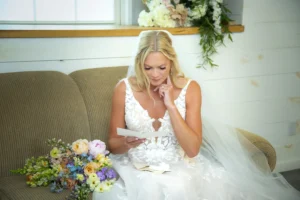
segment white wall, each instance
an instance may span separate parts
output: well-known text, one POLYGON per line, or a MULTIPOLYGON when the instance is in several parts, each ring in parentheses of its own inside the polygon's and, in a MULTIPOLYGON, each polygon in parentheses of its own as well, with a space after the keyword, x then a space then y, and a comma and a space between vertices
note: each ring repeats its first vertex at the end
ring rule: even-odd
MULTIPOLYGON (((244 0, 243 17, 243 22, 246 32, 233 34, 234 43, 226 42, 227 47, 219 47, 219 54, 212 58, 221 66, 217 69, 210 70, 199 69, 195 67, 201 61, 198 35, 175 36, 174 42, 179 52, 181 65, 188 76, 196 80, 201 84, 203 96, 203 114, 213 116, 225 122, 254 132, 268 139, 276 148, 278 159, 276 171, 282 171, 300 168, 300 61, 300 10, 300 0, 244 0)), ((41 39, 0 39, 0 73, 17 71, 40 70, 56 70, 68 73, 78 69, 111 66, 128 65, 131 59, 131 53, 134 49, 136 37, 102 37, 100 38, 41 39)))

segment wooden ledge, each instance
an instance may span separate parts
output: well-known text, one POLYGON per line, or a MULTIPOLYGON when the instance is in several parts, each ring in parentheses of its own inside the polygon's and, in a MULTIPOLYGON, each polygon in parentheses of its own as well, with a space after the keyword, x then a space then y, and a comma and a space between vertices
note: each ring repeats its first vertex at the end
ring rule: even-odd
MULTIPOLYGON (((51 27, 51 29, 45 29, 44 25, 42 29, 37 26, 34 30, 19 29, 15 29, 0 30, 0 38, 58 38, 81 37, 103 37, 126 36, 138 36, 141 31, 146 30, 167 30, 174 35, 185 35, 198 34, 198 27, 169 28, 151 27, 127 26, 98 26, 87 29, 78 27, 60 29, 51 27)), ((244 32, 244 25, 230 25, 229 30, 234 33, 244 32)))

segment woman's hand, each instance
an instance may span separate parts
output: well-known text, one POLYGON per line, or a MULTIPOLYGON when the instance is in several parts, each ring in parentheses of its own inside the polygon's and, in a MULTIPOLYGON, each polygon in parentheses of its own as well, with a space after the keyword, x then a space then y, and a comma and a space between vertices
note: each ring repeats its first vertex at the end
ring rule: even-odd
POLYGON ((167 84, 162 84, 154 89, 154 91, 158 91, 160 96, 164 98, 164 105, 165 103, 166 107, 173 106, 174 104, 174 103, 173 86, 169 76, 168 76, 167 80, 167 84))
POLYGON ((135 137, 128 136, 126 137, 125 138, 125 144, 128 149, 137 147, 138 146, 142 143, 145 142, 145 139, 143 139, 135 137))

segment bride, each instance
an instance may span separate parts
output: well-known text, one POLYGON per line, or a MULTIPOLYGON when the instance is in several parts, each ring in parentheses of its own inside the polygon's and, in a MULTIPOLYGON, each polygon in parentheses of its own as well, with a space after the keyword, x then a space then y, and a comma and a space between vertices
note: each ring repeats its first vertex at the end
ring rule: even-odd
POLYGON ((110 192, 100 193, 94 192, 93 199, 100 200, 115 200, 119 199, 138 200, 254 200, 293 200, 300 199, 300 193, 289 185, 280 174, 271 173, 266 159, 261 162, 259 168, 251 158, 249 151, 254 146, 229 126, 201 116, 201 89, 198 83, 185 77, 178 64, 176 53, 172 44, 172 35, 166 31, 142 31, 139 37, 138 47, 133 65, 129 68, 127 77, 119 82, 115 88, 112 103, 112 109, 110 126, 109 147, 114 167, 118 173, 119 177, 110 192), (126 137, 117 135, 117 128, 124 128, 141 133, 140 137, 126 137), (165 136, 145 138, 142 137, 143 132, 164 132, 165 136))

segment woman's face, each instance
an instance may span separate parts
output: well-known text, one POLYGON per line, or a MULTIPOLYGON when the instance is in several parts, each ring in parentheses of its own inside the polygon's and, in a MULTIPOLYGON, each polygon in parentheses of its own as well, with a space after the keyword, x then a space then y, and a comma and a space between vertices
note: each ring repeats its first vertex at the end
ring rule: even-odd
POLYGON ((171 63, 170 60, 160 52, 151 52, 147 57, 144 64, 144 69, 150 81, 150 84, 153 86, 158 86, 165 82, 169 74, 171 66, 170 67, 171 63))

